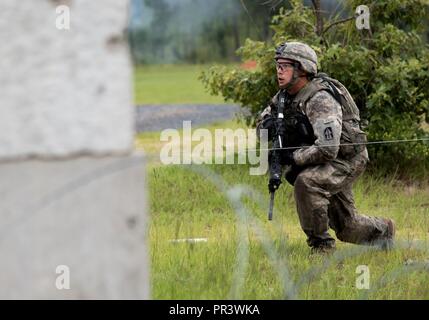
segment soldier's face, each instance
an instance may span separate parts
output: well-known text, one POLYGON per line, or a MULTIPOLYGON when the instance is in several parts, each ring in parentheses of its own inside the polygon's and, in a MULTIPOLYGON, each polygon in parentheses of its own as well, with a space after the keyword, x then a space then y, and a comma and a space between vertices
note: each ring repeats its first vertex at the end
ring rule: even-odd
POLYGON ((292 80, 294 68, 293 70, 293 61, 286 59, 281 58, 276 61, 277 76, 279 87, 282 88, 286 87, 288 83, 292 80))

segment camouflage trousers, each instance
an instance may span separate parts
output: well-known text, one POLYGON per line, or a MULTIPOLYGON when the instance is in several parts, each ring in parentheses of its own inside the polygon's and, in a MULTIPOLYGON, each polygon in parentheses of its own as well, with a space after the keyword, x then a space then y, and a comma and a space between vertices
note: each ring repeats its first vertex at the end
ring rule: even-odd
POLYGON ((369 244, 384 238, 387 233, 387 223, 381 218, 367 216, 358 214, 354 201, 352 190, 353 183, 364 172, 368 158, 366 150, 350 160, 337 159, 321 164, 308 167, 299 174, 294 185, 294 193, 301 226, 308 238, 307 242, 310 247, 333 246, 335 241, 328 231, 330 227, 334 230, 338 239, 342 241, 358 244, 369 244))

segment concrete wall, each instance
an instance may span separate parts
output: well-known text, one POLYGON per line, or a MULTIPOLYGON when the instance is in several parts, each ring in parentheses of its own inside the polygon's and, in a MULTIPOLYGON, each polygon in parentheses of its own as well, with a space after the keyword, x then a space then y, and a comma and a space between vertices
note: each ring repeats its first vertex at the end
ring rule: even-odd
POLYGON ((127 24, 127 0, 74 0, 64 1, 42 0, 1 0, 0 6, 0 126, 2 133, 0 137, 0 159, 32 156, 64 156, 83 153, 92 154, 122 153, 131 149, 133 141, 134 121, 134 109, 132 105, 131 66, 124 34, 127 24), (70 7, 70 30, 58 30, 56 26, 57 18, 61 16, 56 13, 56 7, 64 3, 70 7))
POLYGON ((148 259, 146 243, 147 233, 145 186, 143 161, 140 155, 133 156, 95 158, 89 157, 81 157, 58 161, 27 161, 0 165, 0 299, 144 299, 149 297, 148 259), (68 267, 70 288, 57 287, 57 281, 61 284, 65 273, 56 267, 64 265, 68 267))
POLYGON ((127 0, 0 0, 0 274, 0 298, 5 299, 145 299, 149 298, 149 274, 144 163, 143 155, 133 152, 134 126, 134 110, 132 102, 132 71, 124 33, 127 23, 127 0), (70 30, 56 29, 57 5, 67 4, 70 9, 70 30))

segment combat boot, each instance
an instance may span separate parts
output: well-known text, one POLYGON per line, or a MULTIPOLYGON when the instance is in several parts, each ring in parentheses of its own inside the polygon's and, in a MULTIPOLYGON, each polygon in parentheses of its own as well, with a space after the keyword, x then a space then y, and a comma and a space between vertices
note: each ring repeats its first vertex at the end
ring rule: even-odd
POLYGON ((386 218, 383 219, 387 225, 387 230, 381 242, 381 249, 387 251, 393 249, 395 235, 396 229, 394 220, 386 218))
POLYGON ((323 244, 316 246, 311 247, 311 255, 317 254, 326 255, 332 254, 335 252, 336 248, 336 247, 335 243, 331 243, 327 244, 323 244))

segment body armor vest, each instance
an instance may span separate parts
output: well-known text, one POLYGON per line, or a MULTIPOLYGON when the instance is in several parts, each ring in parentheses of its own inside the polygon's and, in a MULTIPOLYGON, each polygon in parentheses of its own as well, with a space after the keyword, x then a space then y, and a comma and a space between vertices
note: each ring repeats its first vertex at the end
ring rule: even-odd
POLYGON ((340 157, 344 159, 351 158, 365 149, 366 135, 360 128, 360 121, 359 110, 347 89, 338 81, 329 77, 325 74, 319 73, 304 87, 293 97, 288 97, 284 90, 280 91, 273 99, 272 103, 276 106, 275 110, 278 110, 278 105, 281 97, 285 95, 285 109, 284 114, 286 134, 285 139, 285 143, 287 147, 296 147, 313 144, 315 139, 312 127, 304 111, 306 103, 318 92, 323 90, 329 92, 341 106, 342 112, 342 131, 340 141, 341 144, 339 152, 340 157))

